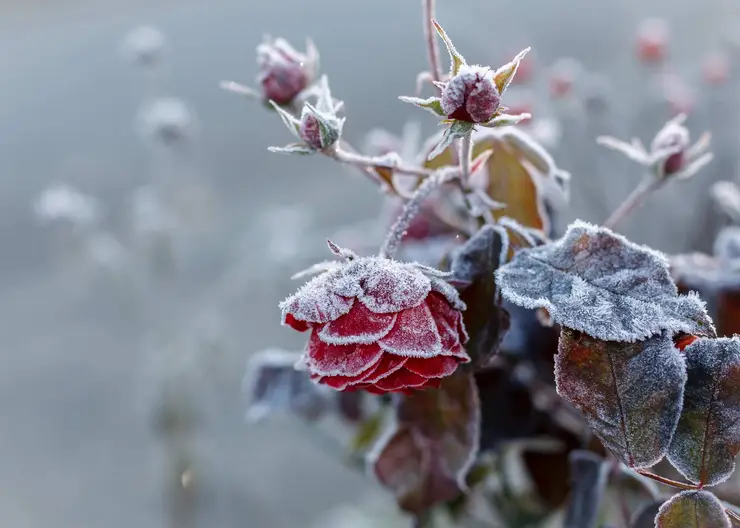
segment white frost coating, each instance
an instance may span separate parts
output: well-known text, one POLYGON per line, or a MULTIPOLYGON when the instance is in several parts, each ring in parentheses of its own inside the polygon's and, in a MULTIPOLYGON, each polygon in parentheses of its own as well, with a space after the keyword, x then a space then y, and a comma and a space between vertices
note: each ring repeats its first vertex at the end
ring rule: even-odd
POLYGON ((667 261, 663 255, 647 247, 635 244, 605 228, 601 228, 577 220, 560 240, 536 248, 521 250, 511 261, 496 271, 496 279, 505 299, 526 308, 545 308, 559 324, 604 340, 631 342, 649 337, 666 330, 701 335, 714 335, 715 331, 711 318, 707 315, 704 303, 696 294, 680 295, 668 272, 667 261))
POLYGON ((319 338, 317 331, 313 330, 302 360, 311 372, 322 377, 328 376, 357 377, 364 373, 369 373, 383 357, 383 350, 375 345, 368 346, 358 345, 340 346, 323 343, 319 338))
POLYGON ((441 339, 431 312, 426 304, 421 305, 404 311, 399 314, 397 322, 392 331, 382 339, 378 341, 378 345, 385 351, 399 356, 408 357, 429 358, 440 355, 443 351, 441 339))
POLYGON ((729 518, 725 513, 725 508, 715 495, 707 491, 689 490, 677 494, 672 497, 661 506, 655 520, 655 526, 678 526, 675 521, 687 523, 679 525, 694 528, 702 528, 706 527, 717 528, 731 528, 732 524, 729 518))
POLYGON ((394 314, 376 314, 364 308, 362 304, 358 304, 354 311, 326 324, 319 332, 320 341, 335 345, 362 344, 371 344, 386 336, 394 327, 398 316, 394 314))

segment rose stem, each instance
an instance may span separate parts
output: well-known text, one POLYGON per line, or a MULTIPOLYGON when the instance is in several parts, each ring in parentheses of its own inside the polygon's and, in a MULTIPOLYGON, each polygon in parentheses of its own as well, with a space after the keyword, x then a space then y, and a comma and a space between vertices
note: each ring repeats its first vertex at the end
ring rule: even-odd
MULTIPOLYGON (((422 0, 423 8, 423 21, 424 33, 427 45, 427 52, 431 75, 433 80, 439 82, 442 76, 440 65, 439 51, 432 21, 436 18, 435 10, 436 12, 435 0, 422 0)), ((439 86, 436 90, 440 91, 439 86)))
POLYGON ((660 181, 656 180, 651 177, 646 177, 619 206, 609 217, 604 223, 604 227, 613 229, 640 206, 641 206, 648 196, 659 187, 660 181))
POLYGON ((696 490, 700 487, 690 484, 684 483, 667 478, 648 471, 642 470, 637 470, 637 473, 643 476, 672 487, 681 489, 686 490, 696 490))

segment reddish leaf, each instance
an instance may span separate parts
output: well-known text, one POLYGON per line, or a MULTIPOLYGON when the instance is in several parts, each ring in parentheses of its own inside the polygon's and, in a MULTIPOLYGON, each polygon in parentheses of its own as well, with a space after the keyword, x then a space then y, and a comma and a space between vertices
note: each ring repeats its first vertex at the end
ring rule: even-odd
POLYGON ((399 506, 406 511, 417 514, 427 511, 436 504, 456 499, 466 488, 466 478, 478 451, 478 443, 480 416, 479 402, 475 382, 469 373, 459 372, 443 380, 439 389, 425 390, 403 398, 397 407, 397 422, 385 437, 381 439, 370 456, 370 462, 375 474, 383 485, 395 493, 399 506))
POLYGON ((661 506, 655 521, 655 528, 731 528, 731 523, 721 503, 713 494, 705 491, 685 491, 674 496, 661 506))
POLYGON ((736 338, 699 339, 684 350, 688 374, 681 417, 668 453, 669 460, 688 480, 704 486, 713 486, 729 478, 735 467, 734 459, 740 450, 740 339, 736 338))
POLYGON ((563 329, 556 364, 557 393, 583 413, 590 426, 605 446, 620 460, 630 467, 639 468, 650 467, 662 459, 667 451, 680 416, 686 372, 683 358, 666 333, 645 341, 630 343, 602 341, 569 329, 563 329))

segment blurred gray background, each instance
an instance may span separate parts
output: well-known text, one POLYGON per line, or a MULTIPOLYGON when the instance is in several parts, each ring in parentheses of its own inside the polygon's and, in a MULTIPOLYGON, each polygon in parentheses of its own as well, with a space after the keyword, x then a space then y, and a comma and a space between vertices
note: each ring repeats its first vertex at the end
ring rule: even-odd
MULTIPOLYGON (((278 157, 265 148, 290 141, 278 119, 257 104, 219 90, 218 81, 232 79, 251 84, 256 72, 254 49, 264 33, 286 37, 298 47, 311 35, 322 53, 322 71, 330 74, 334 94, 347 102, 347 139, 360 146, 366 130, 381 126, 397 133, 408 118, 419 119, 431 134, 435 123, 396 100, 413 91, 416 73, 426 66, 418 1, 179 0, 35 0, 2 3, 0 24, 0 238, 3 247, 0 264, 0 525, 16 528, 168 526, 166 448, 152 429, 158 370, 169 368, 170 356, 153 367, 146 335, 154 327, 184 340, 200 321, 216 320, 225 342, 206 377, 190 384, 201 413, 193 439, 199 495, 197 527, 310 527, 340 503, 359 503, 378 492, 371 481, 344 468, 339 457, 298 422, 280 417, 257 426, 245 422, 241 378, 249 354, 271 345, 299 350, 303 337, 280 327, 277 303, 296 287, 287 277, 326 255, 323 239, 346 223, 372 219, 380 211, 381 198, 368 182, 325 159, 278 157), (151 153, 134 128, 136 112, 147 92, 145 75, 120 55, 122 38, 141 23, 158 27, 167 37, 165 94, 183 98, 198 116, 197 137, 187 156, 187 170, 195 181, 206 182, 216 198, 210 225, 187 236, 184 263, 177 279, 133 293, 102 279, 79 261, 62 258, 54 232, 35 221, 30 203, 49 183, 62 181, 100 199, 106 208, 106 227, 117 233, 122 227, 128 193, 151 178, 151 153)), ((579 58, 592 70, 622 81, 613 97, 632 101, 645 89, 633 75, 633 28, 644 16, 667 16, 673 29, 672 56, 686 75, 735 19, 730 1, 620 0, 439 0, 439 19, 472 62, 495 62, 530 44, 538 64, 547 65, 565 54, 579 58)), ((695 181, 659 197, 624 226, 627 233, 670 252, 688 249, 704 236, 691 227, 712 216, 705 199, 706 181, 695 181)), ((563 215, 600 222, 639 178, 639 170, 614 156, 616 171, 608 175, 584 174, 562 162, 573 174, 573 208, 563 215)), ((713 173, 712 178, 734 179, 731 167, 713 173)), ((730 149, 737 143, 734 126, 724 136, 730 149)), ((707 118, 690 123, 692 129, 712 121, 707 118)))

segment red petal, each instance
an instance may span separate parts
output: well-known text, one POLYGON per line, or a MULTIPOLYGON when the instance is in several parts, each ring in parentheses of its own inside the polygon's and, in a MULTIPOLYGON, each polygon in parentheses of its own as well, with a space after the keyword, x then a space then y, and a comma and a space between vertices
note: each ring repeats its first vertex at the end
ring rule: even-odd
POLYGON ((378 341, 381 348, 390 353, 406 357, 432 357, 442 353, 442 344, 434 321, 426 303, 422 304, 399 313, 394 327, 385 337, 378 341))
POLYGON ((384 354, 374 369, 363 376, 362 381, 364 383, 374 383, 383 378, 388 376, 402 368, 406 362, 407 358, 391 354, 384 354))
POLYGON ((462 314, 458 310, 451 306, 445 297, 433 291, 427 298, 426 302, 429 307, 442 340, 442 347, 446 350, 451 350, 458 344, 467 342, 468 337, 463 325, 462 318, 462 314))
POLYGON ((449 356, 439 356, 427 359, 421 358, 411 358, 406 361, 405 368, 410 371, 426 378, 441 378, 451 375, 457 368, 460 362, 456 358, 449 356))
POLYGON ((299 332, 303 332, 307 330, 310 326, 307 322, 298 320, 290 313, 288 313, 285 318, 284 324, 288 325, 299 332))
POLYGON ((371 311, 363 303, 355 303, 350 312, 326 324, 320 333, 320 337, 323 342, 340 345, 353 344, 370 344, 385 336, 394 326, 396 319, 396 314, 377 314, 371 311))
POLYGON ((405 369, 402 369, 378 381, 378 382, 373 385, 378 388, 389 392, 396 391, 407 388, 413 388, 421 386, 427 382, 427 378, 418 375, 405 369))
POLYGON ((308 370, 321 376, 343 376, 352 377, 357 376, 374 366, 381 358, 383 352, 376 344, 368 345, 334 345, 320 341, 319 328, 314 328, 309 339, 306 362, 308 370))
POLYGON ((698 339, 698 337, 690 334, 680 334, 678 337, 674 338, 675 347, 681 351, 682 351, 691 344, 698 339))

